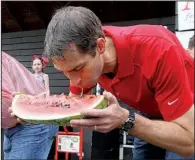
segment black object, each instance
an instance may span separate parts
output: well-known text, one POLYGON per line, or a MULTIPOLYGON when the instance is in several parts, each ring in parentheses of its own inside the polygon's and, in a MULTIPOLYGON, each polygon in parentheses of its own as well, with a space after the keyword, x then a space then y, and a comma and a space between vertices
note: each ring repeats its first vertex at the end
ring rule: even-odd
POLYGON ((92 150, 91 159, 94 160, 96 159, 100 160, 107 159, 118 160, 119 158, 119 142, 120 136, 119 129, 116 129, 110 132, 105 134, 103 133, 95 132, 95 131, 93 132, 92 141, 92 150))

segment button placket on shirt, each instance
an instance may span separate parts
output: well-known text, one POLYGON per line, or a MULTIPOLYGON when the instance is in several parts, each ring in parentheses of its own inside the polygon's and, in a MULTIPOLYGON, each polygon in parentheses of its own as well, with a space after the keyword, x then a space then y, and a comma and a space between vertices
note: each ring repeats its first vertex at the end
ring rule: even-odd
POLYGON ((110 85, 114 92, 117 96, 118 97, 120 97, 120 93, 116 91, 115 87, 116 89, 116 84, 121 81, 117 78, 116 78, 112 81, 111 85, 110 85))

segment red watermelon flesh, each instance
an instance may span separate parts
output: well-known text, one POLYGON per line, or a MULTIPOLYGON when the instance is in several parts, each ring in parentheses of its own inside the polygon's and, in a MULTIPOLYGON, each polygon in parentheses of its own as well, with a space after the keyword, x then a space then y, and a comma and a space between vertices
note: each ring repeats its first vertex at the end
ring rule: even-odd
POLYGON ((63 95, 54 95, 47 97, 38 98, 24 94, 20 94, 15 96, 13 101, 12 104, 12 109, 14 114, 21 119, 27 122, 33 123, 54 124, 63 126, 64 125, 69 125, 71 119, 75 119, 86 118, 81 115, 80 114, 81 111, 88 109, 101 109, 106 107, 107 106, 107 102, 104 96, 100 95, 96 96, 97 95, 87 95, 81 98, 79 97, 70 97, 63 95))

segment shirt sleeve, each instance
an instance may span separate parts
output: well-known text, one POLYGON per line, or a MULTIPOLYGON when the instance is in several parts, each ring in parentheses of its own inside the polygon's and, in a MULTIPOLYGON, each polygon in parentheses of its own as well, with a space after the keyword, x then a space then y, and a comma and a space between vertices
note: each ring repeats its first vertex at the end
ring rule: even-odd
POLYGON ((193 97, 194 93, 191 92, 189 80, 187 73, 182 55, 183 50, 181 50, 174 45, 169 47, 161 56, 155 69, 155 72, 152 79, 152 85, 154 89, 155 93, 155 98, 158 104, 159 108, 160 111, 164 119, 165 120, 170 121, 175 119, 179 117, 189 110, 191 107, 193 103, 193 97))

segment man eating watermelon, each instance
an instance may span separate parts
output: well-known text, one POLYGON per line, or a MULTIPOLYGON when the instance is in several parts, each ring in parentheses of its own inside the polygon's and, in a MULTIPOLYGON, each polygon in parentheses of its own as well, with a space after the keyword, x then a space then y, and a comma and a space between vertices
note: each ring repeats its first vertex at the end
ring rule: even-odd
POLYGON ((96 15, 89 9, 82 7, 73 7, 69 6, 57 10, 50 22, 47 29, 45 40, 45 51, 44 55, 51 58, 56 68, 61 71, 69 78, 71 83, 70 90, 71 94, 80 94, 82 88, 84 88, 84 94, 88 92, 98 83, 108 92, 104 92, 105 97, 109 100, 109 106, 105 109, 100 110, 94 109, 85 111, 81 114, 92 118, 71 121, 71 126, 92 129, 101 132, 106 133, 118 127, 135 137, 133 155, 134 159, 183 159, 194 156, 194 105, 193 101, 194 91, 193 87, 194 79, 194 63, 193 58, 188 55, 174 34, 162 26, 152 25, 140 25, 123 27, 109 26, 102 26, 100 21, 96 15), (116 98, 120 99, 127 104, 139 111, 138 113, 130 112, 120 106, 116 98), (163 157, 154 157, 156 149, 159 155, 163 157))

